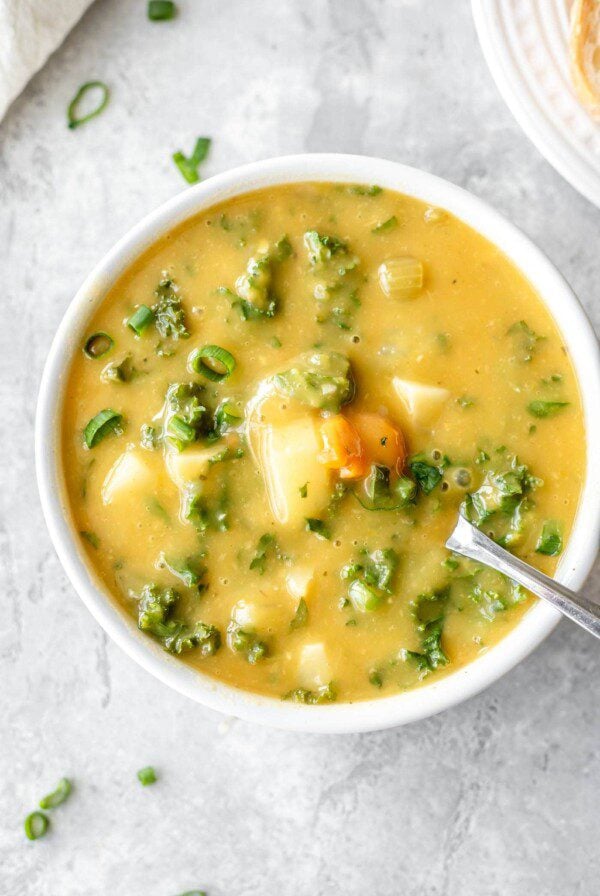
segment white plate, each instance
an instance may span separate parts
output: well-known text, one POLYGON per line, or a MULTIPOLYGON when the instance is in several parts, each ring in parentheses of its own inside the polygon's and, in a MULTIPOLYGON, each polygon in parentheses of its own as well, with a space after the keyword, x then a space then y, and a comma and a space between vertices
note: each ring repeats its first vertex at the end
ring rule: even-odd
POLYGON ((568 52, 569 10, 570 3, 565 0, 472 0, 473 16, 484 55, 501 94, 523 130, 542 154, 569 183, 600 208, 600 126, 594 123, 579 103, 570 81, 568 52))

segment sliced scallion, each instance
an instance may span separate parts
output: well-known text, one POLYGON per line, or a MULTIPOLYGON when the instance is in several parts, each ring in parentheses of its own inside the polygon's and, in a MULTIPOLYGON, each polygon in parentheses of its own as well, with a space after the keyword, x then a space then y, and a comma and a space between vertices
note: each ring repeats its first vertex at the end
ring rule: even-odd
POLYGON ((91 335, 86 341, 83 350, 87 358, 94 359, 99 358, 107 354, 114 345, 114 341, 110 335, 104 332, 100 331, 91 335))
POLYGON ((137 776, 140 782, 143 786, 147 786, 152 784, 156 782, 157 778, 155 770, 152 766, 148 766, 141 769, 137 772, 137 776))
POLYGON ((104 437, 118 428, 123 419, 121 414, 111 409, 103 409, 90 420, 86 426, 83 433, 86 446, 91 449, 104 437))
POLYGON ((102 112, 106 106, 109 100, 110 94, 109 88, 103 82, 95 80, 84 83, 78 90, 75 96, 69 105, 67 110, 68 126, 71 130, 85 123, 102 112), (101 93, 101 98, 99 103, 96 108, 81 117, 77 117, 77 109, 79 104, 89 90, 99 90, 101 93))
POLYGON ((61 778, 58 784, 54 791, 43 797, 39 804, 40 808, 45 810, 54 808, 60 805, 67 799, 71 792, 72 788, 70 781, 66 778, 61 778))
POLYGON ((361 579, 355 579, 350 585, 348 591, 348 596, 355 609, 361 612, 371 612, 377 609, 381 604, 383 600, 383 596, 361 579))
POLYGON ((232 354, 222 347, 214 345, 207 345, 200 349, 195 349, 190 355, 188 359, 188 365, 191 370, 196 373, 201 374, 211 381, 218 382, 228 378, 235 368, 236 363, 232 354), (213 364, 209 366, 204 359, 209 359, 213 364), (221 366, 224 370, 216 368, 215 364, 221 366))
POLYGON ((152 21, 163 21, 173 19, 176 13, 176 7, 173 0, 149 0, 147 10, 148 18, 152 21))
POLYGON ((188 183, 197 183, 200 179, 198 172, 198 168, 200 164, 207 156, 211 143, 210 138, 205 137, 201 137, 197 139, 194 150, 190 158, 187 157, 180 151, 175 152, 172 157, 175 163, 183 176, 188 183))
POLYGON ((138 306, 127 321, 127 326, 135 332, 137 336, 141 336, 154 319, 154 313, 151 308, 143 304, 138 306))
POLYGON ((46 834, 50 823, 48 817, 43 813, 39 811, 34 811, 27 816, 24 822, 25 833, 28 839, 33 841, 42 837, 46 834))

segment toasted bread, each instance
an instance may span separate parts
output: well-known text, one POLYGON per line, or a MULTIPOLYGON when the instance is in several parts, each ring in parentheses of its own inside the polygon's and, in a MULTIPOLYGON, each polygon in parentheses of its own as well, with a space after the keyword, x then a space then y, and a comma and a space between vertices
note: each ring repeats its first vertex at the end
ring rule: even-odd
POLYGON ((572 80, 579 99, 592 116, 600 121, 600 0, 575 0, 571 9, 570 56, 572 80))

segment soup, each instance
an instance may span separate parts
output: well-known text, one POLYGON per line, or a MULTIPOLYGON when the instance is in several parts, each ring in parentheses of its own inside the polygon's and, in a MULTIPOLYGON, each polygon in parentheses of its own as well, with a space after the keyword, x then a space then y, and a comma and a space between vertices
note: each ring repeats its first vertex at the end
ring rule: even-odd
POLYGON ((91 566, 108 592, 148 636, 201 672, 241 689, 308 704, 362 700, 399 693, 455 671, 490 649, 518 623, 533 599, 507 578, 444 549, 459 511, 520 557, 551 575, 570 532, 585 471, 585 437, 577 383, 558 329, 530 284, 498 249, 449 213, 377 186, 303 183, 266 189, 231 199, 185 222, 145 252, 110 289, 91 320, 66 384, 62 427, 64 474, 72 517, 91 566))

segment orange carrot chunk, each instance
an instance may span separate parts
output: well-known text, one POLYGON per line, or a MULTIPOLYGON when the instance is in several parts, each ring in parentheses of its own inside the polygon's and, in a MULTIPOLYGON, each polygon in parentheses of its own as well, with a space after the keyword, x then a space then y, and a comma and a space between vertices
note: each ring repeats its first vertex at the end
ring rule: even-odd
POLYGON ((373 463, 383 465, 399 474, 401 473, 406 459, 407 451, 405 439, 401 430, 384 417, 376 413, 364 412, 355 412, 350 415, 350 421, 358 435, 363 447, 363 451, 368 465, 373 463))
POLYGON ((323 449, 318 456, 318 461, 331 469, 337 470, 341 478, 356 478, 366 475, 368 468, 361 440, 356 428, 340 413, 326 418, 321 423, 321 435, 323 442, 323 449))

